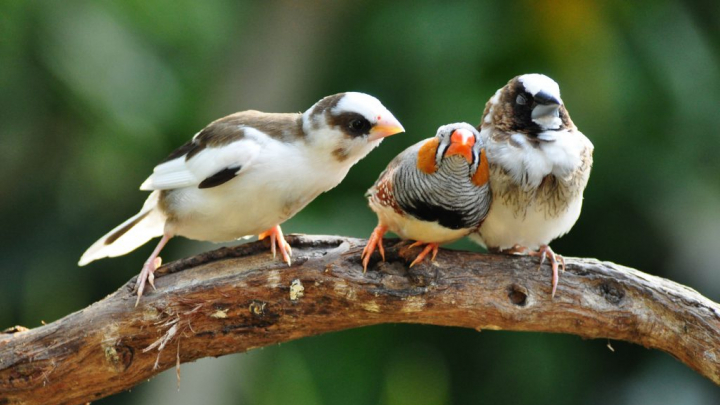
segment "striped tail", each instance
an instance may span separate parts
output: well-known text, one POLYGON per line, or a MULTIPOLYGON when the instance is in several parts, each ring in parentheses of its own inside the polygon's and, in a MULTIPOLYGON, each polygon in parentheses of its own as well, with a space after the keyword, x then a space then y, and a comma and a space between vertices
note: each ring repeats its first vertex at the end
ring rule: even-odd
POLYGON ((112 230, 97 241, 83 254, 78 263, 79 266, 83 266, 93 261, 107 257, 114 257, 126 254, 141 246, 151 239, 162 235, 166 219, 164 215, 157 207, 160 191, 153 191, 144 204, 140 212, 112 230))

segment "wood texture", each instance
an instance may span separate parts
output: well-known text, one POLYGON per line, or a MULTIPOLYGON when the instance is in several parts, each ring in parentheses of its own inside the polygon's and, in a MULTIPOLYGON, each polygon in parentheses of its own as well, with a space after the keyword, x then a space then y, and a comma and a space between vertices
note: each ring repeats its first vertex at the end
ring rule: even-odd
POLYGON ((363 274, 359 256, 365 240, 328 236, 289 236, 295 259, 292 268, 271 259, 266 242, 251 243, 232 248, 224 248, 168 264, 158 271, 157 291, 149 290, 135 308, 134 279, 105 299, 55 322, 27 331, 0 334, 0 404, 80 404, 125 390, 181 362, 234 353, 322 333, 381 323, 417 323, 487 329, 567 333, 589 338, 605 338, 622 340, 665 351, 706 377, 720 385, 720 306, 689 288, 630 268, 589 259, 567 259, 567 271, 561 275, 556 298, 550 299, 550 266, 537 270, 537 259, 442 250, 434 264, 421 264, 408 270, 407 265, 417 252, 396 241, 387 241, 387 262, 380 262, 375 254, 367 273, 363 274))

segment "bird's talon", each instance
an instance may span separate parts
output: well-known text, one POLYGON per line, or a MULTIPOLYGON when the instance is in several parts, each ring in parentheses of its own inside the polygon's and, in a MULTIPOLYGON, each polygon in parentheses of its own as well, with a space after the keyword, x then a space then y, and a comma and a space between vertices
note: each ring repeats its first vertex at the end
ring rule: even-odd
POLYGON ((361 255, 361 258, 363 266, 363 273, 366 273, 369 262, 373 252, 374 252, 377 247, 384 262, 385 260, 385 255, 384 248, 382 243, 382 239, 388 228, 383 225, 378 225, 373 231, 366 244, 361 255))
POLYGON ((270 238, 270 246, 273 259, 277 259, 277 253, 279 252, 284 262, 291 266, 291 260, 292 250, 289 243, 285 240, 281 229, 279 225, 278 225, 258 235, 258 239, 261 240, 269 236, 270 238))
POLYGON ((273 259, 276 259, 276 252, 277 254, 276 247, 276 236, 273 232, 270 237, 271 250, 273 257, 273 259))
POLYGON ((546 257, 550 263, 552 270, 552 285, 551 298, 554 298, 559 280, 558 267, 562 268, 563 273, 565 270, 565 262, 563 257, 554 253, 549 246, 543 245, 535 252, 530 253, 531 256, 539 256, 541 260, 540 261, 539 270, 544 263, 546 257))
POLYGON ((434 262, 435 262, 436 257, 438 253, 438 245, 434 245, 432 253, 431 261, 434 262))
MULTIPOLYGON (((432 251, 431 261, 434 261, 439 247, 438 243, 428 243, 422 251, 418 255, 415 260, 411 263, 409 267, 412 268, 415 264, 419 263, 432 251)), ((420 241, 414 243, 411 247, 414 245, 421 245, 425 243, 420 241)))

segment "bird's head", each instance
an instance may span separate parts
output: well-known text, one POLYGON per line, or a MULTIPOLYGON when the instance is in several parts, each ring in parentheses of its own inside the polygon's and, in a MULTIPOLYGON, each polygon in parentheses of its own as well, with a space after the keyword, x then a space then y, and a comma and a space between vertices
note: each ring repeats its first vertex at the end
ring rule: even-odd
POLYGON ((347 161, 353 163, 362 158, 374 148, 380 144, 383 138, 399 133, 404 132, 404 128, 388 109, 383 106, 379 100, 372 96, 363 93, 353 92, 345 92, 323 98, 303 114, 303 130, 307 135, 310 142, 320 148, 329 150, 336 159, 341 162, 347 161))
POLYGON ((477 130, 471 125, 467 123, 454 123, 439 127, 435 137, 425 142, 418 152, 418 167, 424 172, 429 174, 433 173, 449 159, 455 158, 469 165, 470 173, 474 173, 483 159, 483 143, 477 130))
POLYGON ((492 125, 497 129, 509 133, 520 133, 530 136, 534 136, 547 131, 558 131, 567 129, 574 126, 562 101, 558 84, 550 78, 541 74, 525 74, 512 79, 491 98, 486 107, 481 127, 492 125))

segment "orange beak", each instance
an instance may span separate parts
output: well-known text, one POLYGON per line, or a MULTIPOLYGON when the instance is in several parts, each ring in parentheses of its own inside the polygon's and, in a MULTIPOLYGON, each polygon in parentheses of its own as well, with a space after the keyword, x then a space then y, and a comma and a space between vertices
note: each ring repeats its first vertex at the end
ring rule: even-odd
POLYGON ((472 132, 466 129, 461 128, 454 131, 452 134, 450 139, 451 143, 446 152, 446 156, 459 155, 463 156, 469 164, 472 164, 472 148, 475 143, 475 138, 472 132))
POLYGON ((369 141, 373 141, 389 136, 400 133, 405 132, 404 128, 396 118, 391 114, 387 112, 385 117, 379 116, 377 123, 370 131, 368 138, 369 141))

